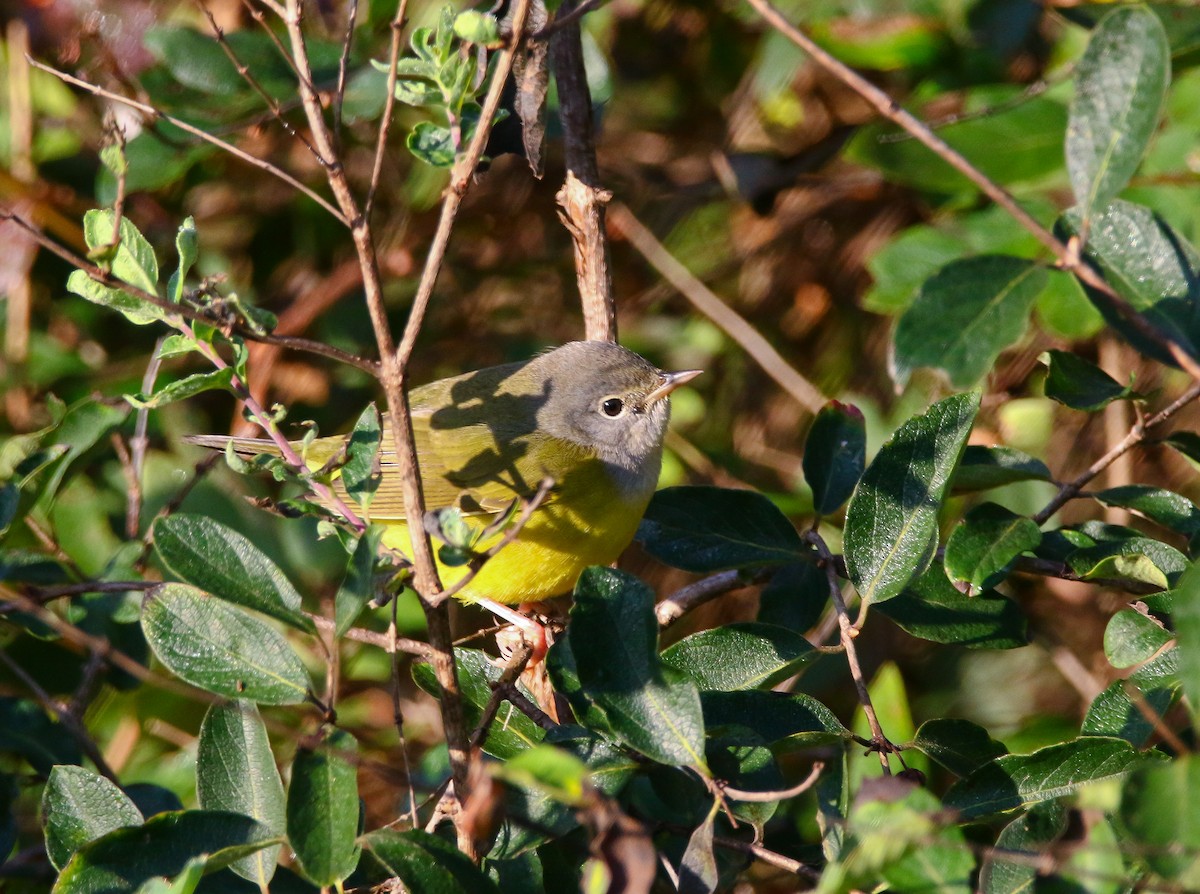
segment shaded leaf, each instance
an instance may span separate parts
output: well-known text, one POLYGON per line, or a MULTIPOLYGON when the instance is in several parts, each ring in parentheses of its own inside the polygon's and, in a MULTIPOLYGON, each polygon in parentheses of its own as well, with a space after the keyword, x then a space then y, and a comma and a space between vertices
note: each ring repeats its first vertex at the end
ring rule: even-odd
POLYGON ((986 729, 966 720, 951 718, 942 718, 924 722, 917 731, 913 745, 943 767, 960 776, 965 776, 987 762, 1007 754, 1008 750, 1003 744, 991 738, 986 729))
POLYGON ((341 478, 349 494, 366 512, 381 481, 380 466, 378 456, 382 436, 381 417, 375 404, 371 403, 360 415, 348 439, 346 460, 341 469, 341 478))
POLYGON ((703 822, 692 832, 679 866, 678 875, 679 879, 678 890, 679 894, 711 894, 718 888, 719 874, 716 858, 713 849, 713 826, 717 812, 715 808, 703 822))
POLYGON ((1047 802, 1036 806, 1007 825, 1001 832, 996 843, 996 850, 985 857, 981 870, 979 887, 982 894, 1027 894, 1035 889, 1038 875, 1037 862, 1066 829, 1066 811, 1058 802, 1047 802), (1013 859, 1004 859, 1009 854, 1013 855, 1013 859))
POLYGON ((1125 679, 1114 681, 1092 700, 1081 726, 1081 734, 1122 738, 1138 748, 1144 746, 1155 732, 1154 726, 1145 713, 1146 708, 1158 716, 1164 716, 1177 699, 1180 687, 1178 672, 1179 649, 1171 649, 1143 665, 1125 679))
POLYGON ((59 765, 52 769, 42 795, 42 814, 45 831, 46 851, 52 865, 60 871, 80 848, 114 830, 125 826, 140 826, 143 822, 142 814, 126 794, 110 780, 80 766, 59 765))
POLYGON ((989 489, 1023 481, 1053 481, 1049 468, 1042 461, 1011 447, 989 447, 970 445, 965 448, 962 458, 951 479, 952 492, 957 494, 989 489))
POLYGON ((1120 816, 1124 829, 1153 871, 1166 880, 1179 884, 1184 890, 1195 890, 1200 884, 1200 764, 1195 755, 1184 754, 1168 763, 1146 767, 1135 772, 1126 783, 1121 801, 1120 816))
POLYGON ((352 627, 366 605, 376 594, 374 571, 381 538, 386 529, 383 525, 371 525, 358 539, 348 562, 345 575, 335 597, 335 636, 339 637, 352 627))
POLYGON ((1172 636, 1158 621, 1146 614, 1128 607, 1119 611, 1109 619, 1104 635, 1104 651, 1110 663, 1116 668, 1129 668, 1148 660, 1171 641, 1172 636))
POLYGON ((980 401, 978 392, 949 397, 933 405, 925 414, 907 420, 879 452, 866 471, 848 507, 844 535, 844 546, 848 575, 866 604, 879 603, 895 597, 929 565, 937 540, 937 516, 951 476, 966 443, 980 401))
POLYGON ((830 599, 829 583, 824 570, 813 562, 799 562, 781 567, 760 591, 758 618, 760 622, 799 631, 807 630, 817 623, 830 599))
POLYGON ((1094 364, 1071 352, 1051 350, 1047 352, 1048 358, 1048 373, 1045 385, 1045 396, 1074 409, 1090 412, 1098 411, 1113 401, 1135 395, 1130 386, 1123 386, 1094 364))
POLYGON ((849 498, 865 467, 866 434, 864 418, 856 406, 831 400, 818 412, 807 434, 802 462, 805 478, 813 493, 814 511, 819 515, 827 515, 835 511, 849 498))
POLYGON ((364 836, 364 862, 371 867, 371 877, 383 881, 389 878, 399 878, 409 894, 500 894, 495 884, 452 844, 436 836, 417 830, 399 832, 389 829, 381 829, 364 836))
POLYGON ((701 690, 763 689, 791 676, 818 655, 804 637, 785 628, 753 623, 734 623, 692 634, 664 650, 661 657, 663 664, 690 676, 701 690))
POLYGON ((306 699, 309 687, 308 676, 303 664, 282 635, 263 622, 190 586, 182 584, 162 584, 146 592, 142 606, 142 625, 147 641, 160 661, 176 675, 198 687, 231 698, 242 698, 266 704, 298 704, 306 699))
POLYGON ((1036 522, 989 501, 972 508, 953 532, 946 543, 944 561, 946 572, 950 579, 968 583, 974 592, 991 587, 1003 580, 1011 564, 1021 553, 1035 549, 1041 540, 1041 532, 1036 522))
POLYGON ((739 728, 753 734, 749 744, 765 743, 772 744, 784 740, 796 747, 833 743, 848 740, 851 734, 827 707, 812 697, 799 693, 784 693, 756 690, 744 690, 731 692, 712 691, 701 694, 705 725, 712 734, 720 733, 732 741, 738 741, 736 733, 739 728))
POLYGON ((360 848, 356 841, 360 814, 357 781, 357 740, 345 730, 333 730, 319 747, 299 749, 293 764, 286 805, 286 823, 289 842, 307 878, 323 887, 338 884, 353 872, 359 861, 360 848))
POLYGON ((1127 508, 1173 531, 1188 536, 1200 532, 1200 509, 1189 499, 1172 491, 1145 485, 1127 485, 1099 491, 1092 496, 1106 505, 1127 508))
POLYGON ((707 573, 722 570, 788 563, 807 557, 811 553, 783 513, 763 495, 749 490, 736 490, 705 486, 667 488, 656 492, 638 529, 637 539, 650 554, 666 564, 692 572, 707 573))
POLYGON ((0 697, 0 752, 13 752, 24 758, 41 776, 50 774, 55 765, 73 765, 82 763, 82 756, 78 742, 61 723, 51 719, 40 706, 30 700, 10 697, 0 697))
POLYGON ((1179 579, 1175 592, 1174 608, 1172 615, 1178 643, 1177 647, 1180 681, 1193 709, 1193 716, 1200 716, 1200 564, 1192 563, 1179 579))
POLYGON ((900 387, 906 384, 915 368, 928 367, 944 370, 954 388, 971 388, 991 370, 1000 353, 1024 334, 1034 302, 1047 283, 1046 269, 1027 259, 998 255, 983 255, 950 262, 924 283, 910 307, 900 317, 894 335, 891 362, 892 377, 900 387))

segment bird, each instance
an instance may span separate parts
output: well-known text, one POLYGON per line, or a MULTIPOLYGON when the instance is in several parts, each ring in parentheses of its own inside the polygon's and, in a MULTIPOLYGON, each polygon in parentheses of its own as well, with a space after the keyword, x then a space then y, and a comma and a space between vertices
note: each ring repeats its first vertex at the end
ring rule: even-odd
MULTIPOLYGON (((636 353, 612 342, 575 340, 524 361, 479 369, 414 388, 409 394, 416 450, 427 513, 456 509, 482 532, 514 507, 514 501, 531 501, 545 482, 550 484, 514 538, 483 563, 455 594, 463 602, 476 603, 514 621, 504 606, 541 601, 570 591, 586 566, 612 564, 629 544, 657 486, 672 392, 701 373, 698 369, 666 373, 636 353)), ((379 451, 379 485, 369 505, 369 521, 384 525, 383 543, 412 559, 413 551, 395 454, 386 436, 379 451)), ((280 453, 271 440, 202 435, 185 438, 190 443, 249 456, 280 453)), ((320 469, 343 451, 348 436, 333 436, 295 445, 311 468, 320 469)), ((466 565, 443 562, 439 555, 437 563, 442 586, 452 588, 473 571, 466 565)), ((482 554, 506 535, 502 529, 489 532, 471 548, 482 554)), ((334 486, 345 499, 345 487, 335 478, 334 486)))

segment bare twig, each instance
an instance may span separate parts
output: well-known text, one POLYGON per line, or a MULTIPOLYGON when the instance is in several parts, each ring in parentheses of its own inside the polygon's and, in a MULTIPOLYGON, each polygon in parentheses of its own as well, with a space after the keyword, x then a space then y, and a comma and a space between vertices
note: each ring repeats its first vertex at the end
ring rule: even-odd
POLYGON ((684 586, 657 604, 655 608, 656 619, 660 628, 665 629, 675 623, 687 613, 701 605, 726 593, 749 586, 765 578, 765 573, 747 575, 740 570, 736 569, 716 573, 684 586))
POLYGON ((501 705, 508 698, 508 690, 522 674, 533 654, 533 647, 522 640, 511 652, 499 679, 492 686, 492 693, 471 736, 470 743, 472 750, 481 747, 501 705))
POLYGON ((347 73, 357 18, 358 2, 350 2, 348 6, 346 26, 342 44, 342 51, 339 61, 338 74, 333 103, 334 139, 336 146, 340 149, 341 138, 342 112, 347 79, 347 73))
POLYGON ((789 799, 810 789, 817 781, 824 767, 823 762, 815 762, 808 776, 802 781, 796 785, 783 790, 756 792, 746 791, 727 786, 722 786, 722 790, 728 797, 741 802, 750 802, 767 803, 789 799))
POLYGON ((408 0, 400 0, 391 23, 391 37, 385 105, 377 133, 375 151, 370 182, 363 208, 363 216, 369 221, 373 210, 385 156, 388 136, 393 119, 396 100, 395 95, 395 88, 398 77, 397 72, 397 63, 401 51, 403 30, 408 0))
MULTIPOLYGON (((429 645, 421 641, 399 636, 393 638, 389 632, 378 632, 356 627, 352 627, 341 635, 345 638, 374 646, 390 653, 405 653, 425 659, 429 658, 431 650, 429 645)), ((335 629, 335 622, 323 616, 304 612, 321 631, 330 631, 335 629)))
POLYGON ((1097 297, 1141 335, 1167 351, 1192 378, 1200 379, 1200 364, 1177 343, 1149 323, 1083 258, 1080 252, 1060 240, 1020 205, 1013 196, 978 170, 960 153, 935 134, 927 125, 905 110, 889 95, 823 49, 796 27, 768 0, 745 0, 776 30, 808 55, 820 67, 856 92, 882 116, 900 126, 965 177, 1016 220, 1054 255, 1059 265, 1095 291, 1097 297))
POLYGON ((107 90, 52 67, 31 59, 31 65, 89 93, 138 110, 152 119, 163 120, 201 140, 209 143, 254 166, 271 174, 305 195, 318 204, 343 224, 347 223, 345 216, 330 202, 280 168, 241 149, 236 146, 182 120, 164 113, 152 106, 107 90))
POLYGON ((543 729, 548 731, 557 727, 559 724, 545 712, 528 698, 513 684, 508 684, 503 687, 505 692, 505 698, 543 729))
POLYGON ((816 414, 827 401, 819 389, 793 368, 758 331, 716 295, 668 251, 625 205, 617 203, 610 210, 613 224, 626 236, 633 247, 698 310, 710 319, 746 350, 764 371, 811 413, 816 414))

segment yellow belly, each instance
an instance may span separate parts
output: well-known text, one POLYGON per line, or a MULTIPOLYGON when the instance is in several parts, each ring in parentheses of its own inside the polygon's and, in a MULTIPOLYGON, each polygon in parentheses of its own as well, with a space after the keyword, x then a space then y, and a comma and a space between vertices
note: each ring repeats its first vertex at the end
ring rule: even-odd
MULTIPOLYGON (((477 575, 456 595, 467 603, 482 597, 508 604, 535 601, 570 592, 584 568, 596 564, 605 565, 615 561, 632 540, 651 494, 632 499, 611 487, 599 487, 586 494, 559 498, 538 508, 516 538, 485 563, 477 575)), ((389 520, 382 542, 411 558, 412 552, 407 522, 389 520)), ((450 567, 438 562, 439 577, 444 587, 451 587, 467 574, 466 566, 450 567)), ((477 551, 483 552, 504 536, 498 535, 477 545, 477 551)), ((485 517, 477 523, 484 527, 489 520, 485 517)), ((434 549, 436 558, 438 543, 435 538, 434 549)))

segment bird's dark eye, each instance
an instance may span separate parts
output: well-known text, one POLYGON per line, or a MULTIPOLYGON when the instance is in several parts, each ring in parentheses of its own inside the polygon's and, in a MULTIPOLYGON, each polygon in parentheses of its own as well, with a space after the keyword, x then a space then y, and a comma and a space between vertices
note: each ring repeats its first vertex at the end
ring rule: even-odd
POLYGON ((620 416, 624 409, 624 403, 622 399, 615 397, 609 397, 604 400, 601 405, 601 409, 604 414, 613 418, 620 416))

